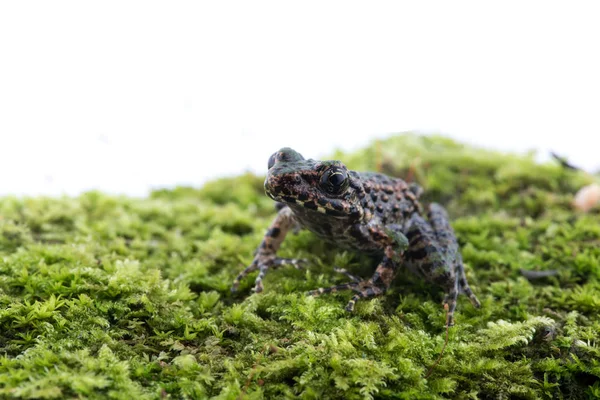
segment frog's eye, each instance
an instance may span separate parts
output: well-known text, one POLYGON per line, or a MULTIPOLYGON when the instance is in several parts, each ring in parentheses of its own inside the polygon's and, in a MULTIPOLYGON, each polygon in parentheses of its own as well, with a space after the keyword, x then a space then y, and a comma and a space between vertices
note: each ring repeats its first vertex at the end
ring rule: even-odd
POLYGON ((348 186, 348 176, 346 171, 337 167, 332 167, 324 172, 320 180, 320 186, 327 192, 331 194, 339 194, 343 192, 348 186))
POLYGON ((271 155, 268 161, 268 169, 271 169, 274 165, 276 160, 277 152, 271 155))

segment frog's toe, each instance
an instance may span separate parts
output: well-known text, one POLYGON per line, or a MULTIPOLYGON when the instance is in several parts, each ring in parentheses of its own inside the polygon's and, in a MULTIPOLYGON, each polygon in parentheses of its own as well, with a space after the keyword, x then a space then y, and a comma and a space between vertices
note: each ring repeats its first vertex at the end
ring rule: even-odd
POLYGON ((472 293, 470 294, 469 295, 469 299, 474 307, 476 308, 480 308, 481 306, 481 304, 477 297, 472 293))
POLYGON ((241 280, 245 278, 249 274, 257 270, 260 271, 255 281, 254 292, 259 293, 263 291, 264 287, 262 282, 266 273, 270 269, 275 269, 287 265, 292 265, 297 269, 301 269, 306 265, 307 261, 302 259, 280 258, 274 258, 264 257, 259 255, 252 263, 252 264, 237 275, 230 290, 234 293, 238 290, 241 280))
POLYGON ((362 280, 358 277, 349 273, 346 269, 338 267, 334 267, 334 271, 338 273, 342 274, 349 278, 352 282, 357 282, 357 283, 361 281, 362 280))
POLYGON ((351 299, 348 303, 345 308, 345 311, 349 312, 353 312, 355 305, 356 301, 353 299, 351 299))
POLYGON ((349 312, 352 312, 357 301, 363 298, 375 297, 384 293, 385 292, 385 288, 378 286, 369 280, 360 280, 356 277, 349 274, 344 270, 338 270, 337 272, 343 273, 345 275, 350 277, 352 281, 347 283, 326 288, 321 288, 308 292, 308 295, 317 296, 328 293, 333 293, 344 290, 351 290, 355 292, 355 294, 347 304, 345 310, 349 312))
POLYGON ((255 282, 255 286, 253 289, 254 292, 257 293, 261 293, 264 289, 264 287, 262 281, 262 277, 261 279, 257 278, 255 282))
POLYGON ((468 297, 471 303, 475 308, 479 308, 481 307, 481 303, 468 285, 468 284, 461 286, 461 291, 468 297))
POLYGON ((352 312, 357 301, 364 298, 376 297, 384 293, 385 289, 376 285, 369 281, 368 281, 360 285, 360 290, 357 290, 357 292, 346 305, 345 310, 349 312, 352 312))
POLYGON ((264 290, 263 281, 265 275, 267 271, 271 268, 275 268, 275 262, 278 260, 274 260, 271 262, 266 263, 262 263, 258 266, 259 272, 255 280, 255 285, 254 289, 253 289, 255 293, 259 293, 263 291, 264 290))
POLYGON ((446 326, 454 326, 454 312, 456 308, 457 302, 457 297, 458 293, 454 290, 452 290, 448 293, 447 293, 442 303, 443 307, 446 312, 446 326))
POLYGON ((245 278, 248 274, 258 269, 258 264, 255 260, 251 265, 246 268, 236 276, 233 283, 231 288, 231 292, 234 293, 238 290, 241 280, 245 278))
POLYGON ((322 295, 322 294, 333 293, 344 290, 354 290, 360 284, 357 282, 350 282, 343 284, 337 285, 326 288, 319 288, 308 292, 307 295, 314 296, 316 297, 322 295))
POLYGON ((448 302, 445 300, 442 304, 446 313, 446 324, 448 327, 455 326, 454 313, 456 306, 456 301, 452 302, 452 301, 448 302))
POLYGON ((451 327, 455 325, 455 323, 453 313, 452 314, 448 313, 446 320, 446 323, 448 327, 451 327))
POLYGON ((309 262, 305 259, 281 258, 277 258, 273 261, 272 266, 273 269, 283 266, 288 265, 290 265, 297 269, 303 269, 306 265, 309 262))

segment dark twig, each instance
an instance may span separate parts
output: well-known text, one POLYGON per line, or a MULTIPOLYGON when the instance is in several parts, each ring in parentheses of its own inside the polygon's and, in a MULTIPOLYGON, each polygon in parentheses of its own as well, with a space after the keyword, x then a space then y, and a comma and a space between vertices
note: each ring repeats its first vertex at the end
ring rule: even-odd
POLYGON ((520 269, 520 274, 529 280, 535 280, 558 275, 558 270, 546 270, 542 271, 528 270, 520 269))
POLYGON ((581 171, 581 168, 578 167, 568 162, 566 158, 559 155, 553 152, 550 152, 551 156, 557 161, 565 168, 573 170, 581 171))

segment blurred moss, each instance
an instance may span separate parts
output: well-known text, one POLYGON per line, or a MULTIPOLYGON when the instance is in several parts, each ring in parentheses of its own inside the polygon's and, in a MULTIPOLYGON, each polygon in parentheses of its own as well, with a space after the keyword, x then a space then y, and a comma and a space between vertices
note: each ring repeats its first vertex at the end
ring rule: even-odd
POLYGON ((214 181, 201 187, 154 191, 147 199, 112 197, 94 191, 75 198, 2 198, 0 202, 0 398, 112 398, 133 399, 186 398, 249 399, 270 398, 343 399, 384 398, 600 398, 600 213, 578 214, 569 206, 574 192, 593 178, 550 164, 537 164, 531 156, 510 155, 469 147, 446 138, 402 135, 374 142, 370 147, 349 154, 338 151, 332 156, 359 170, 376 170, 419 182, 425 189, 425 201, 439 201, 447 206, 460 241, 471 285, 484 305, 477 311, 462 297, 444 356, 429 378, 425 378, 444 344, 444 313, 440 305, 442 291, 402 272, 386 296, 358 304, 354 315, 342 311, 350 293, 313 298, 304 296, 307 290, 341 281, 331 266, 341 266, 368 277, 374 266, 368 258, 330 248, 307 232, 288 236, 280 255, 309 258, 310 264, 304 272, 285 267, 267 274, 264 293, 251 295, 252 277, 243 282, 238 294, 228 292, 232 279, 250 260, 275 212, 272 203, 263 193, 263 178, 248 174, 214 181), (530 282, 521 276, 520 270, 557 270, 557 275, 530 282))

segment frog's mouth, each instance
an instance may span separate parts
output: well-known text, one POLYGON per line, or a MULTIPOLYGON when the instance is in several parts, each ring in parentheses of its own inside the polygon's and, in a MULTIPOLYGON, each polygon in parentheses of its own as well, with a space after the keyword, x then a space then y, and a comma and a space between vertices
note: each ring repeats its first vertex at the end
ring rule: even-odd
POLYGON ((267 191, 266 194, 272 199, 278 202, 281 202, 293 206, 298 206, 327 215, 340 218, 349 217, 348 213, 343 210, 338 210, 334 209, 332 203, 327 203, 322 205, 318 204, 313 200, 303 200, 296 196, 282 195, 278 196, 271 193, 267 191))
POLYGON ((349 201, 341 199, 324 199, 320 201, 314 199, 316 196, 310 196, 306 194, 298 195, 290 193, 276 193, 270 189, 266 184, 265 191, 268 196, 275 201, 284 203, 289 205, 292 209, 300 207, 304 209, 313 211, 325 215, 337 218, 363 218, 363 209, 354 205, 349 201))

